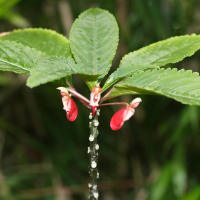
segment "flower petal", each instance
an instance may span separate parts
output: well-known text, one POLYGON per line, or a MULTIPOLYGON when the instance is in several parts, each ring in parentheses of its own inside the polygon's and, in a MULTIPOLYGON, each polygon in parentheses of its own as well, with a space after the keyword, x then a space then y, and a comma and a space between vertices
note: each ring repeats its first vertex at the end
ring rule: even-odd
POLYGON ((129 107, 125 107, 121 109, 115 113, 111 119, 110 124, 111 129, 114 130, 119 130, 123 125, 125 120, 126 121, 127 121, 134 114, 135 110, 129 107))
POLYGON ((59 87, 56 89, 60 90, 61 95, 63 96, 67 96, 68 95, 68 91, 67 88, 63 87, 59 87))
POLYGON ((67 111, 67 115, 66 113, 67 118, 69 121, 73 121, 77 118, 78 112, 77 106, 73 99, 71 97, 70 100, 68 104, 69 111, 67 111))
POLYGON ((136 98, 131 102, 129 107, 131 107, 136 108, 140 103, 141 102, 142 102, 141 98, 136 98))
POLYGON ((94 106, 98 107, 99 105, 99 101, 101 97, 101 94, 100 93, 92 92, 90 95, 90 106, 96 107, 94 106))
POLYGON ((91 106, 92 112, 92 117, 94 117, 97 110, 97 107, 95 107, 91 106))
POLYGON ((68 94, 67 96, 63 96, 62 98, 63 108, 65 111, 70 111, 71 105, 71 98, 68 94))

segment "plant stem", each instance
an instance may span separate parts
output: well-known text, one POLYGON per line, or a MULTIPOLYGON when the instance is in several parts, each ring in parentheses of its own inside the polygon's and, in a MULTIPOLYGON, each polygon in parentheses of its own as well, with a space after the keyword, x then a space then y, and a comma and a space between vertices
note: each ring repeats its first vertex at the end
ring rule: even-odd
POLYGON ((89 172, 90 176, 89 187, 89 200, 97 200, 99 195, 98 193, 97 182, 98 177, 99 179, 99 174, 97 169, 98 157, 98 153, 99 145, 97 144, 97 140, 98 132, 97 128, 99 124, 98 119, 99 114, 100 110, 97 110, 95 115, 93 118, 91 112, 89 117, 91 120, 90 124, 89 122, 90 131, 90 135, 89 139, 90 143, 90 147, 88 147, 89 159, 90 159, 89 172))

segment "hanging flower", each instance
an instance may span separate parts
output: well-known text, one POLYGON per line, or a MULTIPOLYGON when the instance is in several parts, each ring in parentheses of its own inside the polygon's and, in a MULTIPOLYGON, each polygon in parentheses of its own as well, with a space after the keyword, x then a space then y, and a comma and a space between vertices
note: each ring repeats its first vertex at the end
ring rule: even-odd
POLYGON ((101 93, 99 92, 101 92, 101 88, 99 86, 95 86, 92 90, 92 93, 90 95, 90 102, 89 106, 90 104, 92 111, 92 116, 94 116, 96 112, 97 108, 99 105, 99 101, 101 97, 101 93))
POLYGON ((114 130, 118 130, 123 126, 124 122, 130 119, 134 114, 135 110, 134 108, 136 108, 139 104, 141 101, 141 99, 139 98, 134 99, 132 102, 131 102, 129 106, 123 108, 116 112, 111 119, 110 124, 111 129, 114 130))
POLYGON ((77 106, 76 104, 69 94, 67 88, 62 87, 60 87, 56 89, 59 89, 62 96, 63 96, 62 98, 63 108, 66 112, 66 116, 69 121, 73 121, 77 118, 78 112, 77 106))

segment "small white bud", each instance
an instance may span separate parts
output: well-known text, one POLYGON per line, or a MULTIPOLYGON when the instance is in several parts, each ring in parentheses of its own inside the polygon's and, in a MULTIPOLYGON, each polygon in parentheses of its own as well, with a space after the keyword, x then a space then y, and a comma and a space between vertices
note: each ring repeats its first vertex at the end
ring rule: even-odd
POLYGON ((99 117, 100 115, 100 110, 97 110, 96 113, 99 117))
POLYGON ((97 173, 97 178, 99 178, 99 173, 97 173))
POLYGON ((93 188, 95 191, 97 189, 97 185, 94 185, 93 188))
POLYGON ((97 199, 99 196, 99 194, 98 193, 94 193, 94 197, 97 199))
MULTIPOLYGON (((92 113, 90 113, 89 118, 90 119, 92 119, 92 113)), ((90 121, 90 123, 91 123, 91 122, 90 121)))
POLYGON ((95 161, 92 161, 91 166, 92 168, 96 168, 97 165, 95 161))
POLYGON ((97 150, 99 149, 99 145, 97 143, 95 146, 96 151, 97 150))
POLYGON ((94 120, 94 125, 97 126, 99 125, 99 122, 96 120, 94 120))
POLYGON ((91 141, 94 141, 94 137, 91 135, 90 134, 89 141, 93 142, 91 141))
POLYGON ((88 186, 90 188, 93 186, 89 183, 88 186))
POLYGON ((91 151, 89 146, 88 149, 87 153, 90 153, 91 151))

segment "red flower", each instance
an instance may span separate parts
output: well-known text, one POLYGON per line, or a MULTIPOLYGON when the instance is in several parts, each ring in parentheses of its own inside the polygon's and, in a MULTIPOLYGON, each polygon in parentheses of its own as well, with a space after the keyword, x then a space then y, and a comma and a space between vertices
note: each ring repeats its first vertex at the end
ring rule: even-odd
POLYGON ((101 93, 101 88, 99 86, 95 86, 92 90, 92 93, 90 95, 90 102, 89 106, 90 105, 93 112, 92 111, 92 116, 94 116, 96 112, 97 108, 99 105, 99 101, 101 97, 100 91, 101 93))
POLYGON ((59 87, 58 89, 59 89, 62 96, 64 97, 62 97, 63 107, 64 105, 63 109, 67 112, 66 116, 69 121, 73 121, 77 118, 78 112, 77 106, 73 99, 71 97, 68 93, 68 90, 67 89, 63 87, 59 87))
POLYGON ((141 101, 140 97, 135 99, 130 103, 130 105, 121 109, 117 112, 115 113, 111 119, 110 124, 111 129, 114 130, 118 130, 123 126, 124 122, 130 119, 134 114, 135 110, 134 108, 136 108, 139 104, 141 101))

